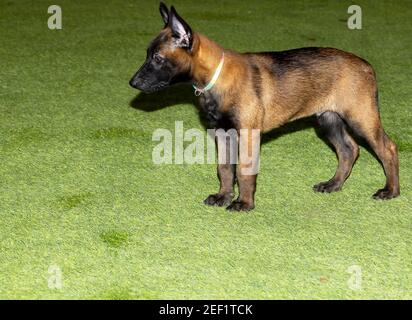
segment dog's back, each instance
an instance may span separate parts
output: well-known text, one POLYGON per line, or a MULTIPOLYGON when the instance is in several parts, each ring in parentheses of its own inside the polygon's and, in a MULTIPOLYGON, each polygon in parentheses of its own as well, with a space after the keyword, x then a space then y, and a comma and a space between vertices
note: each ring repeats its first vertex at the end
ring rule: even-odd
POLYGON ((339 109, 342 113, 348 108, 353 108, 353 99, 359 102, 360 95, 366 100, 375 99, 377 91, 375 73, 373 69, 369 63, 353 54, 333 48, 310 47, 276 52, 244 53, 249 65, 250 81, 249 87, 255 88, 255 94, 260 97, 260 105, 265 109, 264 126, 264 131, 268 131, 286 122, 324 111, 335 111, 339 109), (264 80, 265 86, 261 85, 264 80))

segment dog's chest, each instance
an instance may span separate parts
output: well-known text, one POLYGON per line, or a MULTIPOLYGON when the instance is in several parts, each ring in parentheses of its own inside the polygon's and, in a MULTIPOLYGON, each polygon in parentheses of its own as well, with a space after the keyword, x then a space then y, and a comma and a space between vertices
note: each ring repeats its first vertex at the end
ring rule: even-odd
POLYGON ((219 99, 215 97, 209 92, 206 92, 199 97, 199 103, 201 107, 205 119, 211 127, 228 129, 233 128, 233 123, 231 115, 226 112, 222 112, 219 103, 219 99))

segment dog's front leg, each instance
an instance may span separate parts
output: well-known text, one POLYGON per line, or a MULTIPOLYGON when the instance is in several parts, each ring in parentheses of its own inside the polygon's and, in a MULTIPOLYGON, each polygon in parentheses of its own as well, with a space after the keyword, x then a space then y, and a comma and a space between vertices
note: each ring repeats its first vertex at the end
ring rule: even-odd
POLYGON ((227 209, 233 211, 248 211, 254 209, 254 197, 256 189, 256 185, 257 175, 259 168, 260 138, 260 130, 246 129, 241 129, 239 132, 240 141, 239 142, 239 161, 236 173, 239 190, 239 197, 228 206, 227 209))
POLYGON ((225 136, 221 137, 216 137, 216 146, 218 153, 218 157, 219 163, 217 167, 217 173, 219 180, 220 184, 220 188, 218 193, 209 195, 203 202, 208 205, 225 206, 230 204, 234 196, 235 173, 236 169, 236 163, 235 159, 232 159, 233 151, 234 143, 238 144, 237 143, 237 139, 231 141, 229 136, 225 136))

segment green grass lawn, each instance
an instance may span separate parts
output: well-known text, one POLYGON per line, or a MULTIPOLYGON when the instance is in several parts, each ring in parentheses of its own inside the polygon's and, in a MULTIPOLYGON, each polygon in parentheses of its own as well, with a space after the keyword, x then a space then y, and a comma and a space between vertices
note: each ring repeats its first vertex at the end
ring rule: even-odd
POLYGON ((103 1, 51 1, 5 0, 0 2, 0 298, 187 299, 336 298, 412 298, 412 136, 411 37, 412 3, 408 0, 386 1, 357 1, 363 10, 363 30, 348 30, 346 23, 349 0, 283 1, 178 1, 171 2, 192 27, 227 47, 241 51, 267 51, 309 46, 332 46, 358 54, 374 66, 378 75, 382 121, 386 131, 398 143, 400 151, 401 197, 387 202, 372 200, 371 195, 385 184, 383 170, 371 153, 363 147, 360 156, 342 192, 328 195, 314 193, 311 186, 332 177, 337 164, 335 154, 316 134, 314 129, 301 122, 270 134, 262 148, 261 165, 255 210, 249 213, 229 213, 223 209, 203 206, 202 199, 219 188, 214 165, 154 165, 151 158, 153 146, 152 133, 157 128, 174 129, 175 121, 184 121, 185 128, 203 128, 188 88, 178 88, 144 97, 129 87, 128 81, 144 59, 147 44, 163 26, 156 1, 119 0, 103 1), (63 30, 47 29, 47 7, 52 4, 61 5, 63 13, 63 30), (358 265, 363 272, 360 290, 350 290, 348 267, 358 265), (48 288, 53 265, 61 270, 62 288, 48 288))

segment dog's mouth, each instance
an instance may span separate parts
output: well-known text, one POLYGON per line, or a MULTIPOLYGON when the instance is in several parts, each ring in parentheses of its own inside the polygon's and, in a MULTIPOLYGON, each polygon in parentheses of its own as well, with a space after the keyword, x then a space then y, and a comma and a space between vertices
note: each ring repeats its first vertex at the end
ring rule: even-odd
POLYGON ((147 85, 144 83, 139 84, 135 82, 131 81, 130 84, 133 88, 137 89, 147 94, 159 91, 166 88, 169 84, 166 82, 161 82, 155 85, 147 85))
POLYGON ((160 83, 154 86, 147 87, 137 88, 138 89, 144 93, 147 94, 153 93, 161 90, 166 88, 168 85, 168 83, 160 83))

